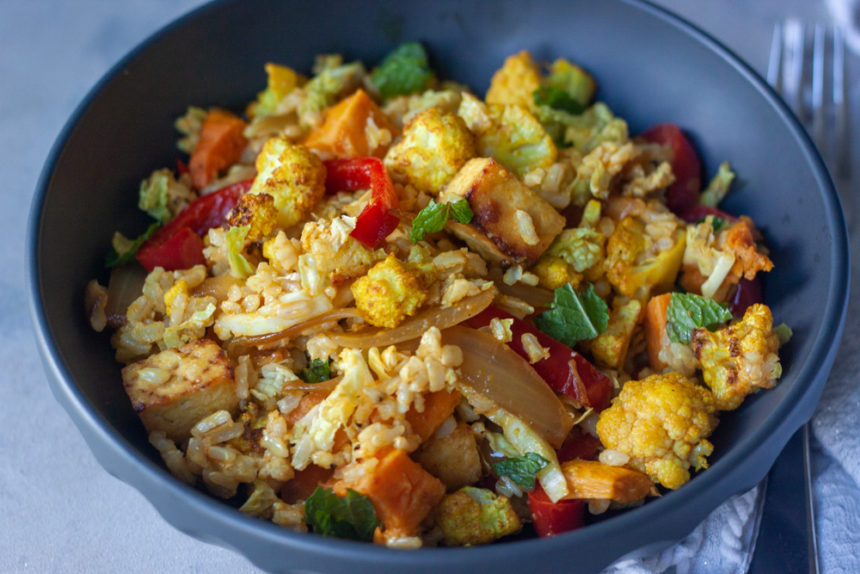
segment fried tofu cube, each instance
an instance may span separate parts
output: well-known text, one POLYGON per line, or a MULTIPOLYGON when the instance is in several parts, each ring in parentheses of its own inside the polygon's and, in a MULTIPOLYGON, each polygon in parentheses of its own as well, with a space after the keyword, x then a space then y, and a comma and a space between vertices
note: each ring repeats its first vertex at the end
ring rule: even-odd
POLYGON ((517 262, 531 263, 537 260, 564 228, 565 218, 550 204, 538 196, 529 188, 492 158, 475 158, 464 165, 447 187, 444 194, 448 201, 466 197, 474 214, 473 225, 485 233, 499 248, 517 262))
POLYGON ((363 318, 373 325, 388 328, 395 328, 405 317, 414 315, 427 298, 427 293, 423 286, 421 278, 416 272, 410 270, 392 254, 387 259, 378 263, 352 285, 351 289, 355 298, 356 306, 363 318))
POLYGON ((161 431, 179 444, 190 436, 190 429, 201 419, 218 410, 236 411, 238 400, 233 369, 224 352, 217 343, 208 339, 200 339, 173 349, 168 349, 126 366, 122 371, 123 385, 134 409, 140 417, 148 432, 161 431))
POLYGON ((468 425, 460 423, 451 433, 441 437, 435 435, 426 442, 415 456, 417 461, 427 470, 443 482, 450 491, 476 483, 481 477, 481 462, 474 434, 468 425))

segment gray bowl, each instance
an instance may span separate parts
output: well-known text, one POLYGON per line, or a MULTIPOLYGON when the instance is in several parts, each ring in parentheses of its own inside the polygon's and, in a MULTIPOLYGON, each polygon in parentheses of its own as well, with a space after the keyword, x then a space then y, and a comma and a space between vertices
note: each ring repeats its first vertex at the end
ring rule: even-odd
POLYGON ((260 567, 274 571, 428 572, 517 571, 596 571, 624 554, 662 549, 687 534, 721 502, 761 481, 790 436, 812 415, 838 347, 848 295, 849 264, 846 229, 837 196, 822 161, 801 126, 761 79, 717 42, 684 21, 641 1, 545 1, 526 7, 516 0, 418 3, 256 0, 219 2, 199 9, 150 38, 106 75, 73 114, 47 160, 32 207, 29 244, 31 309, 51 387, 106 470, 141 491, 173 526, 202 540, 236 549, 260 567), (736 412, 724 415, 713 440, 716 447, 711 467, 680 489, 641 507, 553 539, 532 539, 475 548, 402 551, 296 533, 241 514, 232 507, 174 479, 165 469, 124 394, 106 335, 90 331, 82 309, 84 287, 89 278, 106 276, 101 264, 113 230, 143 231, 147 220, 135 207, 137 182, 155 168, 173 164, 176 157, 172 121, 190 104, 236 107, 251 99, 264 83, 263 64, 270 60, 307 68, 316 53, 337 52, 373 63, 401 40, 424 41, 441 76, 463 82, 482 92, 505 56, 525 48, 544 61, 563 55, 593 71, 600 86, 598 95, 637 132, 653 124, 670 121, 682 126, 697 145, 709 175, 723 159, 731 160, 741 180, 723 207, 729 212, 750 214, 764 229, 776 268, 766 279, 765 294, 777 320, 789 323, 796 335, 783 350, 784 377, 775 389, 751 398, 736 412))

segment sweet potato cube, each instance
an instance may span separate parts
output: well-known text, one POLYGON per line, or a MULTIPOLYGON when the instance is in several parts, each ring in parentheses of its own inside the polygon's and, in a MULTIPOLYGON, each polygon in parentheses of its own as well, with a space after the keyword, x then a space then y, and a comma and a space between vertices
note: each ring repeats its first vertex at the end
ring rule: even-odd
POLYGON ((419 526, 445 494, 445 487, 443 483, 423 469, 420 464, 413 461, 404 450, 395 449, 387 452, 379 461, 371 473, 364 475, 354 485, 342 482, 335 485, 335 492, 344 496, 348 487, 370 498, 386 532, 404 536, 416 535, 419 531, 419 526))
POLYGON ((623 467, 610 466, 597 461, 575 459, 561 464, 562 470, 568 484, 569 494, 566 498, 579 499, 611 500, 622 503, 627 503, 642 499, 649 493, 652 487, 651 479, 643 473, 623 467))
POLYGON ((423 412, 417 412, 414 407, 407 412, 405 418, 410 424, 414 432, 420 437, 422 442, 426 441, 452 413, 461 400, 461 394, 456 391, 442 390, 426 394, 424 398, 424 408, 423 412))
POLYGON ((306 147, 339 157, 358 157, 369 156, 384 157, 391 139, 396 135, 396 129, 364 90, 360 89, 326 111, 323 123, 308 134, 304 142, 306 147), (390 138, 368 137, 374 131, 388 130, 390 138))
POLYGON ((244 136, 245 122, 238 117, 228 112, 215 109, 208 113, 201 129, 199 141, 193 152, 189 161, 189 168, 194 186, 198 189, 202 189, 218 177, 219 172, 229 167, 240 159, 247 142, 244 136))
POLYGON ((667 340, 666 329, 668 307, 671 301, 672 293, 666 293, 651 298, 646 305, 643 325, 649 362, 652 369, 657 372, 661 372, 668 365, 659 358, 659 353, 667 340))
POLYGON ((216 342, 203 338, 173 349, 168 349, 126 366, 122 371, 123 386, 148 432, 163 431, 176 442, 184 442, 190 435, 190 430, 199 420, 218 410, 235 411, 238 404, 235 381, 232 367, 224 352, 216 342))
POLYGON ((491 158, 475 158, 466 163, 449 184, 444 193, 446 200, 467 199, 474 214, 473 225, 485 233, 501 250, 519 262, 535 262, 563 229, 566 219, 550 204, 538 196, 515 176, 491 158))

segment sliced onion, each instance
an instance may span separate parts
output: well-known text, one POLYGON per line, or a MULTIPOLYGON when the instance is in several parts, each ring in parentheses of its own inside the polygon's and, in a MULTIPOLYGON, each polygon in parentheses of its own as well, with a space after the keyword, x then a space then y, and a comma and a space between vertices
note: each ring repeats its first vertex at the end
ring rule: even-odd
POLYGON ((540 287, 527 285, 519 282, 509 286, 502 281, 496 281, 495 284, 500 293, 520 299, 524 301, 536 309, 548 307, 549 303, 553 301, 554 296, 553 292, 540 287))
POLYGON ((228 347, 228 354, 235 356, 247 353, 251 348, 266 346, 271 346, 282 341, 290 339, 311 329, 330 322, 350 318, 361 317, 355 308, 344 308, 342 309, 335 309, 295 324, 281 331, 257 336, 243 337, 233 340, 228 347))
POLYGON ((328 380, 317 383, 310 383, 300 379, 286 382, 283 386, 283 391, 307 391, 323 393, 327 395, 340 383, 344 376, 340 376, 328 380))
POLYGON ((107 303, 105 310, 108 324, 112 327, 118 327, 124 324, 126 319, 125 315, 130 304, 141 295, 147 273, 142 267, 136 264, 129 264, 114 267, 109 278, 107 303))
POLYGON ((229 291, 232 286, 241 284, 241 280, 228 273, 218 276, 206 278, 199 286, 194 289, 193 296, 213 296, 220 302, 225 301, 228 297, 229 291))
POLYGON ((496 293, 495 289, 489 289, 476 295, 464 299, 453 306, 447 308, 435 307, 426 309, 397 327, 392 329, 367 329, 354 333, 329 333, 328 336, 337 344, 343 347, 363 349, 373 347, 385 347, 419 338, 431 327, 437 327, 441 330, 454 326, 480 313, 491 304, 496 293))
POLYGON ((560 400, 547 384, 527 362, 509 347, 488 334, 474 329, 458 326, 443 331, 443 343, 459 346, 463 354, 463 362, 460 368, 461 375, 467 385, 513 415, 521 419, 555 448, 559 448, 567 437, 573 425, 573 421, 560 400))

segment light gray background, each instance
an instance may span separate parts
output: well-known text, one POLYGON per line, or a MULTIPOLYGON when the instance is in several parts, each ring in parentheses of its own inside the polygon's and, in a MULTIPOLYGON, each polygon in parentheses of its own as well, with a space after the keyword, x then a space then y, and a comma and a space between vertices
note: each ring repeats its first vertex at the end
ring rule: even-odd
MULTIPOLYGON (((230 551, 196 541, 168 526, 138 492, 108 475, 94 459, 72 423, 50 394, 32 337, 25 285, 26 260, 23 246, 31 197, 44 159, 66 119, 88 90, 114 62, 156 29, 201 3, 195 0, 114 2, 109 0, 48 1, 0 0, 0 190, 5 208, 0 211, 0 269, 7 271, 0 276, 0 362, 6 374, 0 388, 0 501, 0 572, 257 572, 245 559, 230 551)), ((719 38, 762 72, 766 66, 772 26, 781 17, 798 16, 807 21, 827 22, 826 7, 818 1, 662 0, 657 3, 680 13, 719 38)), ((857 487, 835 462, 818 455, 818 474, 840 487, 856 509, 857 487)), ((839 571, 838 561, 825 553, 826 571, 839 571)), ((860 518, 850 514, 844 520, 860 531, 860 518)), ((826 547, 832 542, 826 535, 821 543, 826 547)))

